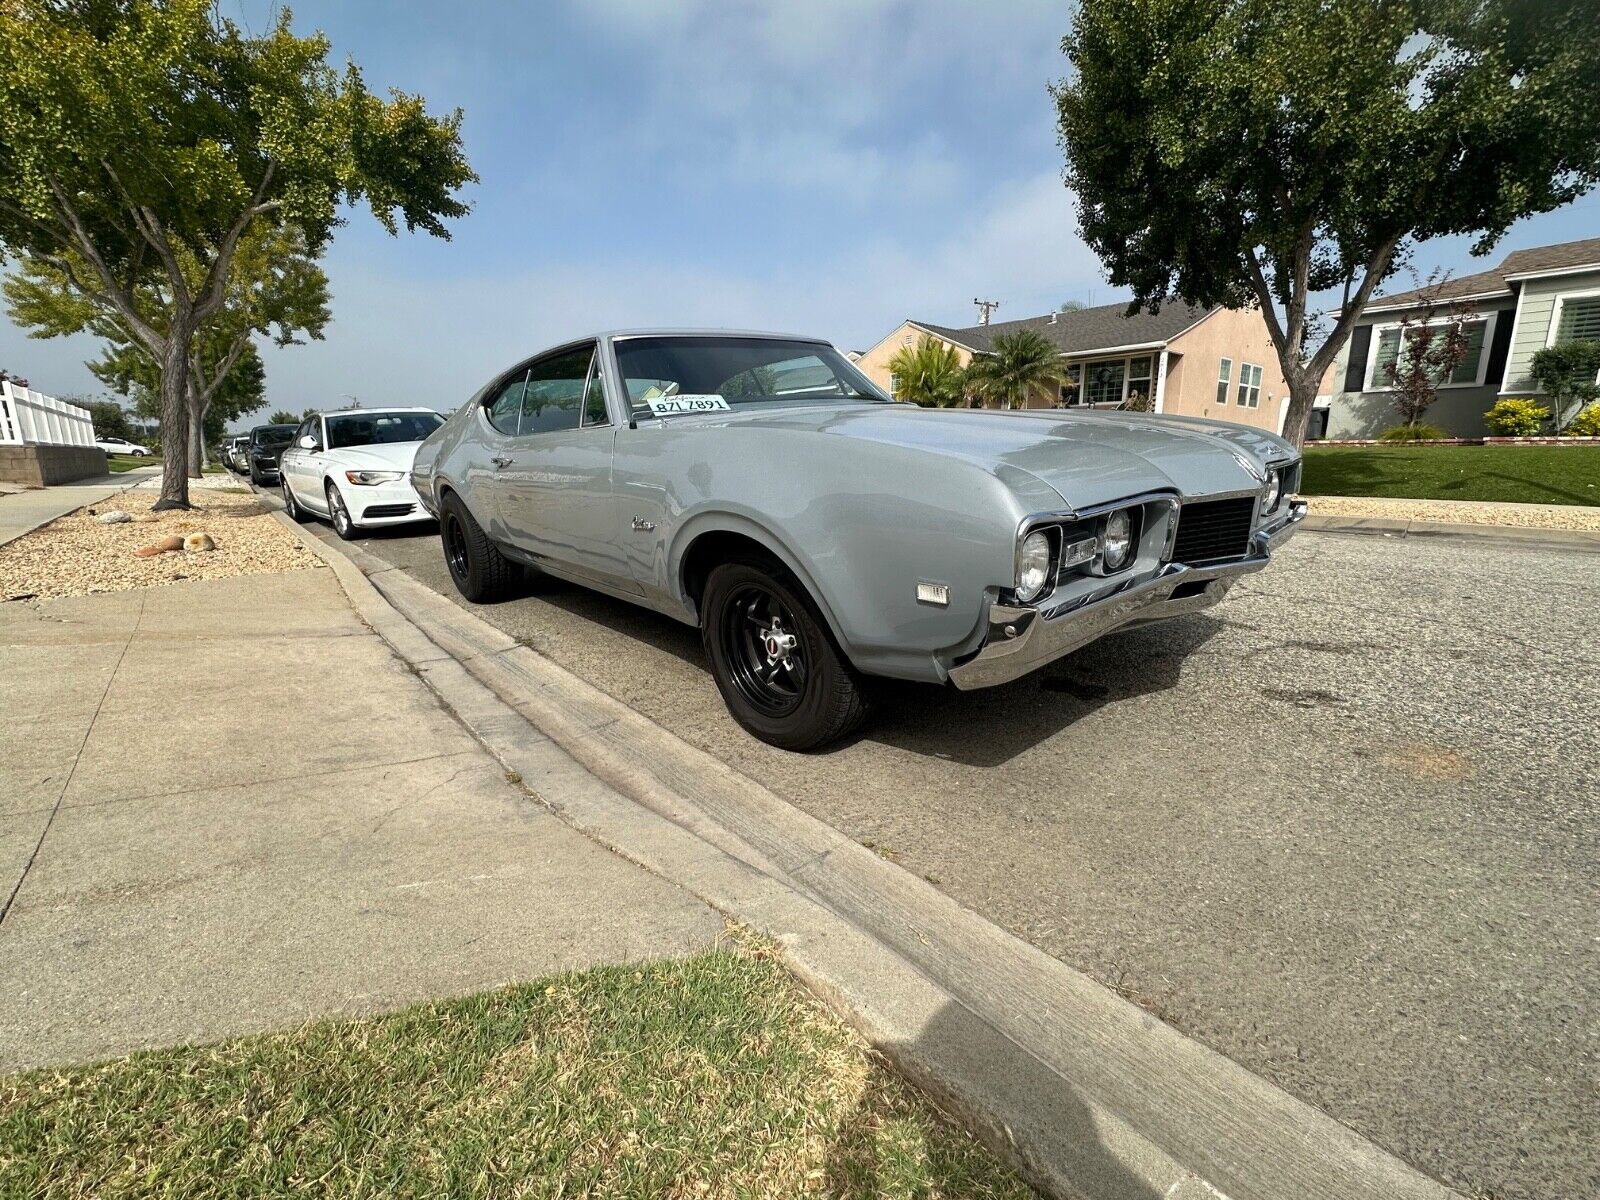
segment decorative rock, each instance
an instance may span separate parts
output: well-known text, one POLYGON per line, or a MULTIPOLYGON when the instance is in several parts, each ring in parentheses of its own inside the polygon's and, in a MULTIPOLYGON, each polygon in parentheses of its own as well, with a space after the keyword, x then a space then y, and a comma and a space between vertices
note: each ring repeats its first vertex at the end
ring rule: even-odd
POLYGON ((96 519, 102 524, 117 524, 130 522, 133 518, 127 512, 120 510, 112 510, 98 515, 96 519))
POLYGON ((152 544, 140 547, 133 552, 136 557, 147 558, 166 553, 183 551, 185 539, 176 535, 172 535, 152 544))
POLYGON ((187 535, 183 540, 183 550, 190 553, 215 551, 216 547, 214 540, 209 533, 199 532, 187 535))

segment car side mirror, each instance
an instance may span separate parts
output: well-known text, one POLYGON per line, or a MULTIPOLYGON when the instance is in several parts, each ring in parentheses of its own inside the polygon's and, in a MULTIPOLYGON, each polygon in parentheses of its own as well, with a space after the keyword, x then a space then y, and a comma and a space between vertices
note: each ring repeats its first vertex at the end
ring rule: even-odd
POLYGON ((310 435, 304 435, 298 439, 298 444, 302 449, 311 450, 316 448, 316 441, 314 437, 310 435))

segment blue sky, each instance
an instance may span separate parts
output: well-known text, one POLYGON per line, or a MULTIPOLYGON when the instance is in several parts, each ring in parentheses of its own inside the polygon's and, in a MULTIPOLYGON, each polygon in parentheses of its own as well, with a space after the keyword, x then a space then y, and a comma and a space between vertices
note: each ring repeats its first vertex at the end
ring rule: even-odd
MULTIPOLYGON (((450 409, 503 365, 550 342, 591 329, 646 324, 735 326, 822 334, 848 349, 869 346, 907 315, 947 324, 972 323, 974 295, 1000 300, 999 320, 1039 314, 1068 299, 1102 303, 1119 298, 1075 233, 1046 86, 1065 70, 1058 48, 1069 6, 1022 0, 573 0, 307 3, 295 5, 296 28, 326 30, 337 58, 355 57, 372 85, 421 92, 435 109, 462 106, 467 154, 481 177, 451 241, 387 235, 362 211, 339 232, 327 257, 335 317, 323 343, 267 352, 269 405, 297 411, 358 395, 363 403, 425 403, 450 409)), ((96 350, 90 340, 29 341, 0 314, 0 363, 56 395, 100 390, 81 363, 96 350)), ((1517 226, 1488 260, 1522 246, 1600 235, 1600 196, 1517 226)), ((1487 265, 1466 255, 1467 238, 1421 248, 1416 262, 1465 273, 1487 265)), ((222 11, 261 29, 272 7, 257 0, 221 0, 222 11)))

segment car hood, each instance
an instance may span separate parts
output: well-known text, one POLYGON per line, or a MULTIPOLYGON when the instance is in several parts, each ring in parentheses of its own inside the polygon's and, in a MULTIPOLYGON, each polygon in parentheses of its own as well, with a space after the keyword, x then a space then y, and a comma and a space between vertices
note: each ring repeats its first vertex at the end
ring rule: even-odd
POLYGON ((1144 492, 1176 488, 1185 497, 1251 489, 1264 481, 1266 464, 1296 457, 1288 442, 1256 428, 1197 418, 1135 413, 1059 410, 1016 411, 933 409, 899 406, 813 407, 719 414, 709 422, 747 423, 892 444, 963 461, 1003 476, 1007 468, 1032 474, 1058 493, 1069 507, 1080 508, 1144 492))
POLYGON ((400 470, 409 473, 421 441, 408 441, 391 443, 374 444, 342 448, 331 452, 331 456, 339 462, 355 468, 400 470))

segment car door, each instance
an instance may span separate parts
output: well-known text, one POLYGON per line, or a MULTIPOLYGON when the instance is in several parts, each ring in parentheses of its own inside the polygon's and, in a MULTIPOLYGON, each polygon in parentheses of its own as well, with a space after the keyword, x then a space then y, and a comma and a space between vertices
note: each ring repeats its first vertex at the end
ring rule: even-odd
POLYGON ((320 447, 322 443, 319 417, 313 416, 305 420, 296 430, 290 449, 286 450, 280 462, 280 471, 284 486, 290 488, 298 505, 320 512, 326 507, 320 483, 320 447), (305 447, 302 440, 309 437, 312 441, 312 447, 305 447))
POLYGON ((524 379, 517 435, 506 438, 496 457, 503 460, 496 482, 496 522, 505 540, 535 560, 580 577, 634 594, 639 590, 624 560, 617 528, 617 502, 612 488, 613 419, 602 362, 594 343, 583 343, 533 361, 524 379))

